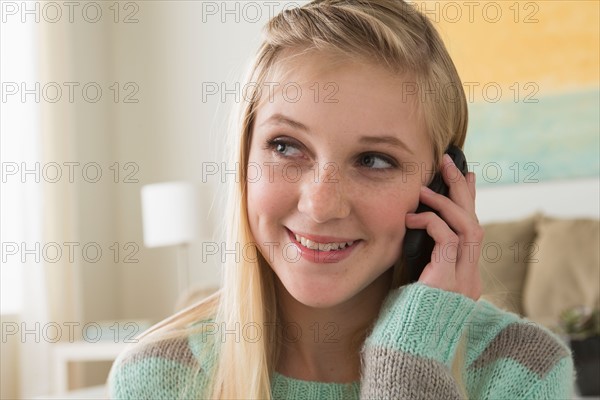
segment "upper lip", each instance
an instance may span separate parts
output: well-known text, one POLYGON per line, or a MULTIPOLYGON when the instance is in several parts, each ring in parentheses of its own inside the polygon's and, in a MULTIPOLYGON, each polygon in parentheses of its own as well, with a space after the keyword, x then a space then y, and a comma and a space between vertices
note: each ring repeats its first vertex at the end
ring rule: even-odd
POLYGON ((353 242, 359 239, 345 238, 330 236, 326 236, 310 234, 292 230, 288 228, 292 234, 298 235, 317 243, 336 243, 353 242))

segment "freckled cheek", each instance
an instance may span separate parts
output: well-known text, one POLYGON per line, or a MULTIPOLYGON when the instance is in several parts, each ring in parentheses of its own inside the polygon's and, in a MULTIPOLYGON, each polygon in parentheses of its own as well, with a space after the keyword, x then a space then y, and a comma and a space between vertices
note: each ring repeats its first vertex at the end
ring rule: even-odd
POLYGON ((396 242, 402 239, 406 230, 405 219, 406 214, 415 210, 418 204, 418 193, 414 190, 399 190, 395 188, 388 190, 380 190, 367 195, 363 195, 359 206, 362 211, 361 216, 363 220, 371 222, 369 224, 377 235, 384 235, 389 240, 396 242))
POLYGON ((267 221, 272 221, 273 218, 278 218, 285 217, 290 208, 294 206, 295 192, 291 187, 292 185, 284 180, 282 180, 280 175, 276 174, 269 174, 267 170, 263 173, 254 177, 249 176, 247 185, 248 195, 248 210, 252 225, 258 224, 259 218, 263 218, 267 221))

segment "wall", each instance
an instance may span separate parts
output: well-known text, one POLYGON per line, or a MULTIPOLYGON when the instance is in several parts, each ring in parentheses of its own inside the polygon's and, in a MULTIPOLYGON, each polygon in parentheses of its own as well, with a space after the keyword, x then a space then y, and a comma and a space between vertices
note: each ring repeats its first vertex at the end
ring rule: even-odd
POLYGON ((520 218, 537 211, 564 217, 586 216, 598 218, 599 190, 598 178, 600 171, 598 152, 600 145, 600 39, 598 35, 600 3, 587 1, 484 2, 417 2, 416 6, 434 20, 453 58, 465 86, 469 103, 470 120, 465 153, 478 177, 477 211, 481 222, 520 218))
POLYGON ((600 176, 600 162, 597 151, 600 146, 600 68, 599 57, 600 39, 598 35, 600 3, 587 1, 543 1, 530 2, 436 2, 424 7, 430 16, 436 20, 463 80, 469 101, 470 117, 468 139, 465 147, 469 160, 474 162, 480 177, 479 186, 506 184, 526 184, 600 176), (483 170, 486 165, 494 168, 483 170))
MULTIPOLYGON (((202 188, 202 200, 205 210, 201 223, 208 233, 191 245, 190 252, 191 278, 196 286, 218 286, 220 278, 218 257, 205 257, 203 262, 202 242, 208 240, 221 241, 211 234, 217 230, 222 212, 219 198, 224 188, 220 178, 202 179, 202 171, 211 163, 221 163, 230 105, 221 102, 219 95, 203 101, 202 94, 203 83, 226 83, 231 88, 233 82, 238 81, 242 66, 254 51, 261 23, 224 23, 217 17, 202 22, 203 11, 201 2, 146 2, 140 11, 139 24, 115 25, 112 34, 112 69, 116 78, 124 81, 133 80, 140 86, 139 103, 116 108, 114 131, 116 158, 124 162, 135 162, 139 167, 139 184, 119 187, 116 200, 118 240, 122 242, 133 241, 142 244, 142 228, 139 193, 142 185, 161 181, 184 180, 195 182, 202 188)), ((139 254, 140 263, 124 265, 119 269, 119 318, 162 318, 171 313, 177 297, 177 281, 175 276, 176 248, 144 249, 142 245, 139 254)))
MULTIPOLYGON (((126 162, 135 165, 138 182, 125 183, 121 174, 120 182, 94 185, 77 185, 74 190, 75 231, 79 240, 138 244, 137 263, 116 262, 99 265, 80 264, 77 313, 85 321, 146 318, 156 321, 171 314, 178 296, 175 272, 176 252, 174 248, 147 249, 143 247, 139 192, 143 184, 174 180, 188 180, 201 185, 205 210, 201 222, 208 232, 217 232, 221 224, 222 206, 218 199, 223 192, 222 179, 202 179, 203 167, 222 161, 223 139, 231 104, 235 102, 235 94, 203 96, 207 84, 232 90, 243 71, 243 67, 256 49, 261 29, 272 11, 281 11, 282 3, 253 9, 241 2, 139 2, 134 23, 116 23, 60 25, 65 31, 46 36, 46 48, 55 68, 47 77, 56 81, 101 81, 104 85, 134 83, 138 89, 134 97, 137 103, 107 101, 94 105, 78 103, 55 114, 54 129, 63 131, 63 140, 53 144, 71 148, 75 160, 101 162, 105 167, 119 161, 123 175, 130 171, 123 168, 126 162)), ((492 25, 488 21, 452 23, 450 18, 439 18, 440 28, 464 81, 475 82, 498 82, 504 89, 517 82, 537 82, 543 94, 552 95, 598 87, 598 2, 553 2, 522 2, 518 21, 524 21, 533 9, 525 9, 525 4, 539 4, 541 8, 535 15, 539 24, 513 23, 509 18, 492 25)), ((508 200, 521 196, 529 190, 521 185, 482 187, 479 199, 483 222, 516 216, 512 211, 522 206, 517 202, 508 206, 508 200)), ((550 208, 576 210, 569 193, 578 193, 591 201, 597 200, 598 188, 588 178, 574 183, 567 192, 559 181, 546 181, 534 187, 544 194, 536 198, 550 208)), ((220 237, 207 234, 192 244, 190 259, 194 268, 193 283, 204 287, 220 283, 219 261, 213 257, 203 262, 202 242, 208 240, 220 241, 220 237)), ((4 386, 6 367, 19 351, 13 346, 3 346, 3 376, 2 397, 11 386, 4 386)), ((467 154, 473 160, 482 159, 477 148, 467 154)), ((91 383, 104 372, 92 371, 88 379, 91 383)), ((481 95, 477 95, 471 106, 481 105, 481 95)), ((470 131, 470 137, 476 138, 477 131, 470 131)), ((514 2, 498 2, 508 7, 514 2)), ((533 204, 527 210, 538 207, 533 204)))

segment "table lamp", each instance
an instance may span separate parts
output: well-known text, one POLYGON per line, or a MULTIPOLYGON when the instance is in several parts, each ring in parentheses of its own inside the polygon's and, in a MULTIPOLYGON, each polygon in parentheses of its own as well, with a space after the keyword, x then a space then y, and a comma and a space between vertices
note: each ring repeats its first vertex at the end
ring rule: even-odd
POLYGON ((188 249, 189 245, 198 235, 198 224, 199 198, 197 189, 194 184, 186 182, 166 182, 146 185, 142 187, 141 192, 144 246, 151 248, 176 245, 178 252, 178 281, 180 293, 184 292, 187 288, 189 283, 189 270, 188 249))

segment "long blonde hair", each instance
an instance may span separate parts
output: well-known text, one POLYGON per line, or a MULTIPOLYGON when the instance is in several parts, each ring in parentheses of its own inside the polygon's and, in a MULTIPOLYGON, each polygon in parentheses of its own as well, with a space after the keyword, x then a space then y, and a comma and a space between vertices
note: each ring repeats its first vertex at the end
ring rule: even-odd
MULTIPOLYGON (((419 99, 418 104, 432 142, 435 166, 446 148, 450 143, 462 148, 466 133, 467 121, 467 105, 461 82, 454 65, 440 37, 429 20, 412 6, 400 0, 317 0, 299 8, 289 9, 274 17, 265 28, 263 42, 246 79, 256 88, 261 88, 278 67, 283 52, 297 52, 316 51, 383 65, 392 72, 414 77, 419 99)), ((259 338, 236 340, 216 341, 210 350, 215 352, 213 369, 201 372, 210 375, 210 384, 203 396, 221 399, 271 399, 271 375, 276 365, 279 353, 277 300, 274 287, 274 277, 269 265, 255 246, 247 215, 246 175, 254 117, 259 105, 260 95, 256 92, 246 93, 240 108, 236 127, 232 131, 231 165, 238 165, 239 181, 230 181, 227 209, 231 214, 227 216, 227 248, 253 246, 256 257, 242 257, 236 260, 228 259, 224 266, 223 286, 219 293, 173 317, 154 329, 151 337, 181 336, 189 334, 189 324, 210 318, 219 326, 243 330, 245 326, 262 327, 259 338)), ((402 266, 399 262, 394 268, 392 289, 406 283, 402 274, 402 266)))

